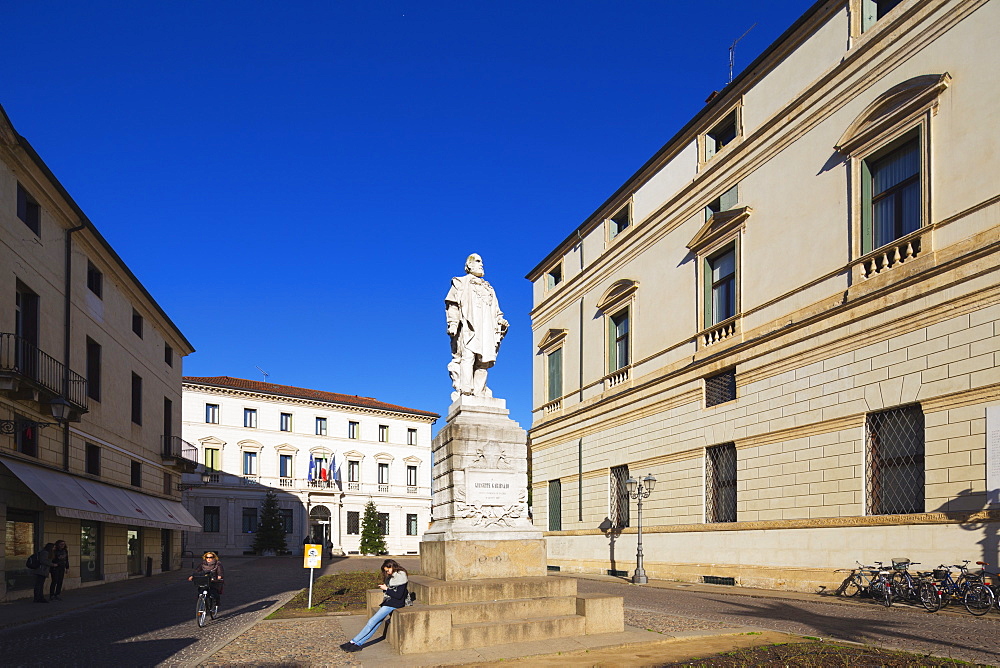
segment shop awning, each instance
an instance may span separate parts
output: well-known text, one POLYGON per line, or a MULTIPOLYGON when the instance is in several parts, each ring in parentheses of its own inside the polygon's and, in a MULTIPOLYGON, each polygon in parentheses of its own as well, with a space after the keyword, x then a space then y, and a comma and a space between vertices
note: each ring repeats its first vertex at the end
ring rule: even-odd
POLYGON ((59 516, 121 524, 190 531, 201 531, 202 527, 180 502, 167 500, 120 488, 96 481, 78 477, 0 456, 1 462, 47 505, 54 507, 59 516))

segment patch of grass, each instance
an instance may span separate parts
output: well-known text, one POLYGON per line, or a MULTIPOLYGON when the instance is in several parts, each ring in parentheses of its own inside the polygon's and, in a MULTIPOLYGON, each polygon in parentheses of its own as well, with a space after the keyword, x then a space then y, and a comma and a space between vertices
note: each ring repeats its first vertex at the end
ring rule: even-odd
POLYGON ((313 607, 308 609, 309 587, 303 589, 281 608, 267 617, 267 619, 285 619, 290 618, 320 616, 333 612, 347 612, 364 611, 366 607, 366 590, 377 588, 381 581, 379 574, 373 571, 360 571, 356 572, 343 572, 322 576, 314 581, 312 596, 313 607))
POLYGON ((762 632, 745 632, 740 635, 752 636, 755 635, 762 635, 762 632))
POLYGON ((959 661, 863 646, 849 646, 817 641, 805 643, 781 643, 732 651, 706 658, 695 658, 684 662, 664 664, 671 667, 728 668, 747 668, 753 666, 794 666, 798 668, 827 668, 851 666, 878 666, 888 668, 909 668, 913 666, 948 667, 972 665, 959 661))

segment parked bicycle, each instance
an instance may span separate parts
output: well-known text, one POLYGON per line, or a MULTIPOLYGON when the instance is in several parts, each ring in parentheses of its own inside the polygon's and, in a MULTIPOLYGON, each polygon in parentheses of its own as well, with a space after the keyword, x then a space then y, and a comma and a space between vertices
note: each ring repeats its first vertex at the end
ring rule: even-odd
POLYGON ((890 607, 893 601, 892 570, 885 568, 883 562, 875 561, 873 566, 864 568, 875 571, 868 589, 873 599, 877 600, 886 607, 890 607))
POLYGON ((964 560, 963 564, 948 566, 943 564, 933 571, 932 575, 936 589, 938 593, 937 605, 933 605, 933 601, 929 597, 926 603, 922 597, 922 602, 929 611, 934 612, 954 601, 962 601, 965 607, 972 615, 979 616, 986 614, 995 603, 996 597, 994 591, 983 583, 983 574, 970 571, 968 567, 970 560, 964 560), (957 578, 952 577, 952 568, 958 569, 960 573, 957 578))
POLYGON ((199 592, 198 599, 196 605, 196 622, 199 627, 205 627, 208 615, 214 620, 218 612, 218 599, 214 589, 215 579, 207 574, 197 574, 193 576, 193 581, 198 588, 199 592))

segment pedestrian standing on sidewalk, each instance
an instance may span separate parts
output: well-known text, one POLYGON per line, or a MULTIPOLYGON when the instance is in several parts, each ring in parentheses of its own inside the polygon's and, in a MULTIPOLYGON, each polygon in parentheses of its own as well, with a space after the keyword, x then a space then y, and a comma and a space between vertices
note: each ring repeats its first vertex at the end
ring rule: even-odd
POLYGON ((64 578, 69 570, 69 564, 67 544, 64 540, 57 540, 54 545, 54 550, 51 557, 52 565, 50 573, 51 577, 49 592, 49 600, 61 601, 61 594, 64 578))
POLYGON ((42 549, 35 554, 35 558, 39 566, 33 570, 35 576, 34 591, 34 602, 39 603, 48 603, 44 596, 44 589, 45 581, 49 574, 53 564, 51 558, 55 547, 53 543, 47 543, 42 549))
POLYGON ((398 563, 391 559, 386 559, 382 566, 382 570, 384 582, 378 587, 385 593, 380 607, 363 628, 352 640, 340 645, 341 649, 348 652, 356 652, 361 650, 363 645, 369 640, 381 623, 389 617, 394 610, 404 607, 409 596, 407 572, 398 563))

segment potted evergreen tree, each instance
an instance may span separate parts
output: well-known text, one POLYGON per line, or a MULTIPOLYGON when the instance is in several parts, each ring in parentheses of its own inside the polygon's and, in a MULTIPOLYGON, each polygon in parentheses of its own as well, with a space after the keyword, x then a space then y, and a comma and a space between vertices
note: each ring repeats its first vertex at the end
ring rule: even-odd
POLYGON ((279 508, 276 494, 272 491, 268 491, 262 504, 260 519, 254 539, 253 550, 263 556, 273 556, 280 551, 282 552, 287 549, 283 519, 279 508))
POLYGON ((362 555, 382 555, 387 554, 387 549, 381 529, 376 505, 370 500, 366 505, 362 521, 361 534, 361 538, 359 550, 362 555))

